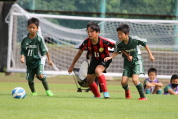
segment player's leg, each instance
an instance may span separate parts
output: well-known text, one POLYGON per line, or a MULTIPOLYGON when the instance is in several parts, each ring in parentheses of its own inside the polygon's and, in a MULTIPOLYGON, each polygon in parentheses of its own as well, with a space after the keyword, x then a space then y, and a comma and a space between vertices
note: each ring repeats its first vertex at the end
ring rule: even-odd
POLYGON ((106 62, 103 61, 105 60, 100 60, 98 65, 95 70, 95 73, 98 79, 100 85, 103 92, 104 98, 109 98, 110 96, 108 92, 107 86, 106 79, 103 73, 109 66, 112 61, 113 60, 110 60, 106 62))
POLYGON ((87 82, 90 88, 90 89, 96 98, 97 97, 101 97, 99 92, 98 87, 95 81, 94 81, 96 77, 96 75, 94 74, 87 74, 87 82))
POLYGON ((122 76, 121 84, 123 89, 125 90, 125 98, 127 99, 131 99, 130 89, 129 88, 128 83, 129 77, 127 76, 122 76))
POLYGON ((32 95, 37 95, 37 92, 35 91, 34 82, 34 78, 35 74, 33 69, 27 69, 26 76, 27 81, 28 79, 28 84, 30 89, 32 93, 32 95))
POLYGON ((98 81, 98 78, 96 76, 95 80, 96 84, 100 87, 99 88, 101 94, 103 92, 101 86, 98 81))
POLYGON ((49 96, 53 96, 54 95, 49 89, 48 83, 46 79, 46 76, 44 74, 44 66, 45 65, 41 64, 37 67, 36 71, 37 77, 42 83, 44 88, 45 88, 47 96, 48 95, 49 96))
POLYGON ((98 63, 98 60, 91 60, 90 64, 88 68, 87 77, 87 82, 91 90, 95 97, 101 97, 99 92, 98 87, 95 81, 94 81, 96 77, 95 70, 98 63))
POLYGON ((98 65, 95 70, 96 75, 98 79, 100 85, 103 92, 104 98, 109 98, 110 97, 108 92, 106 80, 104 74, 102 73, 105 69, 106 68, 101 65, 98 65))
POLYGON ((139 75, 137 74, 133 74, 132 76, 132 80, 138 91, 140 96, 139 100, 147 100, 146 96, 145 96, 143 87, 139 80, 139 75))
POLYGON ((125 91, 125 98, 127 99, 131 99, 130 89, 129 88, 128 83, 129 77, 133 76, 132 75, 132 68, 130 68, 130 64, 129 66, 130 62, 126 60, 124 60, 124 69, 121 82, 122 87, 125 91))
POLYGON ((137 61, 135 62, 136 66, 135 64, 133 68, 132 66, 132 81, 136 87, 138 91, 140 96, 139 100, 147 100, 147 98, 145 96, 143 86, 140 82, 139 80, 140 68, 140 63, 137 61))

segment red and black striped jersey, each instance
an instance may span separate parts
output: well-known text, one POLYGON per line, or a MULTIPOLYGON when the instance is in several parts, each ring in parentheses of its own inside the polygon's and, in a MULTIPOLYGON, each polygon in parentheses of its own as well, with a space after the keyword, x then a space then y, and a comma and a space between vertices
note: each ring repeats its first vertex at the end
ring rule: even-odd
POLYGON ((98 39, 98 43, 94 45, 92 43, 90 39, 91 38, 86 38, 83 42, 79 47, 79 49, 84 50, 88 50, 89 52, 92 56, 92 58, 97 59, 104 59, 104 58, 109 56, 109 54, 108 47, 113 48, 115 45, 116 44, 110 41, 105 38, 99 36, 98 39))

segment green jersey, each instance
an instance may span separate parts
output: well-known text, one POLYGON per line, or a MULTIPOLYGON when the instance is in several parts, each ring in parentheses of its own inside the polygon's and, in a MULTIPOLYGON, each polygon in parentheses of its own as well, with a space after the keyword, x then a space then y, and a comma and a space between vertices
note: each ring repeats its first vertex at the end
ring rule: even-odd
MULTIPOLYGON (((128 44, 126 44, 122 41, 117 41, 115 47, 114 52, 115 52, 119 53, 122 49, 123 50, 127 53, 133 57, 133 59, 137 58, 138 54, 140 54, 139 51, 139 47, 137 46, 141 45, 145 47, 147 42, 147 40, 145 39, 140 38, 136 36, 131 36, 133 37, 129 36, 129 39, 128 44)), ((127 58, 123 53, 122 56, 124 59, 128 59, 127 58)))
POLYGON ((21 55, 24 55, 26 60, 26 65, 28 69, 32 69, 37 67, 40 64, 44 64, 46 59, 46 52, 48 52, 47 46, 46 45, 44 41, 44 39, 41 34, 36 33, 36 36, 32 39, 29 38, 28 35, 25 37, 23 39, 21 43, 21 55))

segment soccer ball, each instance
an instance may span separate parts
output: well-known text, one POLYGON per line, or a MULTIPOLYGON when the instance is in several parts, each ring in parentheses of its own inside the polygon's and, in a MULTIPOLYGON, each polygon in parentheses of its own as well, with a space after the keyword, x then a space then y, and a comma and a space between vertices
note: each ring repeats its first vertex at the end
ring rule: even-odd
POLYGON ((24 99, 26 96, 26 91, 21 87, 17 87, 13 89, 12 92, 12 97, 16 99, 24 99))

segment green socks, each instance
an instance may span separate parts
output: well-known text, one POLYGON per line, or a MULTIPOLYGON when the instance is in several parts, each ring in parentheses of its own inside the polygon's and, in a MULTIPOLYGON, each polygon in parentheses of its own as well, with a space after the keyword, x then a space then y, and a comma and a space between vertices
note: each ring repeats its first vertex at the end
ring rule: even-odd
POLYGON ((44 77, 42 81, 43 87, 44 85, 45 90, 49 90, 48 83, 46 80, 46 77, 44 77))
POLYGON ((136 87, 139 93, 141 98, 146 98, 144 94, 144 93, 143 87, 140 82, 137 86, 136 84, 136 87))
POLYGON ((156 93, 158 94, 162 94, 162 90, 160 89, 158 89, 156 93))
POLYGON ((35 92, 34 83, 35 82, 30 82, 29 80, 28 84, 30 88, 31 92, 35 92))
POLYGON ((122 84, 122 88, 126 91, 130 90, 129 89, 128 85, 127 83, 124 87, 122 84))
POLYGON ((145 91, 146 94, 151 94, 151 91, 148 87, 145 91))

